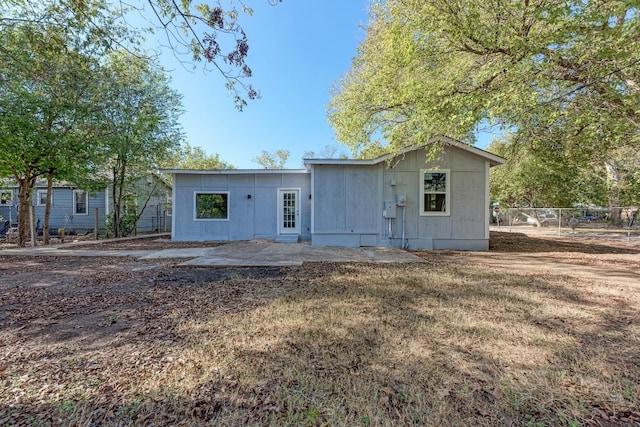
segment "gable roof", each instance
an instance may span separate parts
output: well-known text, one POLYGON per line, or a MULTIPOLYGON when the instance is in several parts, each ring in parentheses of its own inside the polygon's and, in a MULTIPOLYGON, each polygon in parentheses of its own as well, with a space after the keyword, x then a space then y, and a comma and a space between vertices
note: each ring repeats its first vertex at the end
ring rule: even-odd
MULTIPOLYGON (((420 146, 415 146, 404 149, 398 153, 391 153, 372 159, 304 159, 305 166, 318 165, 375 165, 393 158, 399 155, 403 154, 423 148, 425 145, 420 146)), ((458 148, 485 159, 490 162, 490 167, 501 165, 505 163, 506 159, 489 152, 445 136, 439 136, 429 140, 429 143, 441 142, 444 145, 458 148)))
MULTIPOLYGON (((375 165, 393 158, 402 154, 420 149, 425 145, 420 146, 415 146, 404 149, 398 153, 391 153, 372 159, 304 159, 303 161, 306 169, 231 169, 209 170, 185 169, 159 169, 158 172, 166 174, 221 175, 264 174, 291 173, 309 173, 311 165, 375 165)), ((429 143, 439 142, 446 146, 450 146, 458 148, 480 157, 490 162, 490 167, 501 165, 505 163, 506 159, 484 150, 469 145, 455 139, 444 136, 440 136, 429 139, 429 143)))

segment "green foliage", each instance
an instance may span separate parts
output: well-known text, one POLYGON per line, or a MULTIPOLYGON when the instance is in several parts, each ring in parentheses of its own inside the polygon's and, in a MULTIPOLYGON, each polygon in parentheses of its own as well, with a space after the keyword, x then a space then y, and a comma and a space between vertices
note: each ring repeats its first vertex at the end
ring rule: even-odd
POLYGON ((228 219, 228 195, 223 193, 202 193, 197 195, 196 200, 196 218, 201 219, 228 219))
POLYGON ((553 206, 558 207, 569 207, 577 203, 582 188, 579 184, 580 180, 579 172, 575 169, 567 168, 565 164, 566 159, 561 147, 550 148, 519 143, 512 139, 504 141, 495 141, 490 145, 489 150, 507 159, 505 165, 491 169, 491 199, 496 200, 507 206, 516 207, 520 206, 533 207, 553 206))
MULTIPOLYGON (((27 220, 33 186, 38 176, 55 174, 59 179, 80 180, 92 171, 91 157, 96 149, 93 141, 86 138, 85 130, 93 119, 95 107, 92 101, 99 62, 96 55, 103 51, 87 43, 90 38, 73 27, 62 28, 49 24, 47 20, 35 23, 21 20, 7 22, 3 19, 0 28, 0 74, 4 80, 0 90, 0 150, 3 154, 0 158, 0 176, 12 176, 19 185, 18 244, 23 246, 27 238, 28 228, 27 220)), ((46 12, 53 16, 57 12, 53 7, 46 12)))
MULTIPOLYGON (((150 0, 142 3, 110 2, 102 0, 50 0, 46 2, 31 2, 23 0, 0 0, 0 26, 9 25, 17 21, 33 23, 63 30, 73 39, 84 45, 89 45, 106 50, 124 50, 141 55, 136 50, 141 44, 146 32, 157 32, 166 37, 166 43, 177 56, 191 56, 187 59, 196 62, 205 61, 204 70, 213 70, 223 77, 227 89, 233 97, 237 109, 242 110, 248 100, 259 98, 259 93, 247 81, 253 74, 247 62, 249 47, 248 37, 240 24, 242 16, 252 16, 253 10, 240 0, 231 0, 225 4, 219 2, 198 4, 191 0, 172 1, 168 0, 150 0), (148 24, 146 28, 134 27, 132 23, 143 21, 148 24)), ((282 0, 268 0, 274 5, 282 0)))
POLYGON ((287 150, 278 149, 272 153, 265 150, 262 150, 261 154, 253 158, 251 162, 258 163, 263 169, 283 169, 289 156, 290 152, 287 150))
POLYGON ((181 132, 177 120, 180 112, 180 97, 169 88, 167 79, 159 67, 142 56, 126 51, 111 51, 112 42, 126 32, 114 24, 100 2, 68 3, 55 1, 45 5, 18 4, 11 10, 19 19, 0 17, 0 73, 3 79, 0 95, 0 176, 11 175, 19 185, 19 245, 24 244, 28 231, 27 219, 33 186, 37 178, 44 175, 72 182, 89 190, 105 188, 109 182, 113 183, 117 213, 127 184, 157 166, 166 153, 179 143, 181 132))
POLYGON ((217 153, 212 155, 208 154, 202 147, 190 145, 188 142, 184 142, 170 157, 161 162, 161 167, 168 169, 182 169, 205 170, 211 170, 234 169, 234 166, 220 159, 217 153))
POLYGON ((101 143, 102 152, 96 153, 99 164, 107 174, 114 211, 114 233, 116 237, 124 234, 126 226, 124 207, 127 190, 150 171, 158 168, 169 153, 174 152, 179 146, 182 136, 182 132, 178 119, 182 112, 180 96, 170 88, 168 79, 163 72, 145 60, 125 52, 117 52, 109 57, 104 67, 105 75, 100 82, 100 98, 101 112, 97 117, 95 136, 101 143))
POLYGON ((632 206, 640 203, 640 154, 631 148, 623 147, 609 153, 605 158, 597 157, 586 158, 565 142, 548 143, 545 139, 531 141, 515 140, 524 135, 520 133, 494 142, 489 146, 489 150, 507 159, 505 165, 491 170, 491 199, 513 207, 569 207, 577 205, 592 206, 632 206))
POLYGON ((573 152, 591 160, 605 156, 619 146, 638 147, 640 138, 637 128, 640 117, 640 66, 640 51, 638 1, 608 2, 574 0, 565 3, 552 0, 528 2, 465 0, 390 0, 373 5, 366 39, 360 46, 350 72, 337 83, 329 108, 329 119, 339 139, 356 155, 370 147, 382 146, 388 151, 397 151, 409 145, 423 144, 441 133, 471 143, 471 134, 482 120, 503 125, 527 136, 515 139, 546 144, 562 141, 576 148, 573 152), (552 140, 527 134, 548 127, 555 128, 552 140))

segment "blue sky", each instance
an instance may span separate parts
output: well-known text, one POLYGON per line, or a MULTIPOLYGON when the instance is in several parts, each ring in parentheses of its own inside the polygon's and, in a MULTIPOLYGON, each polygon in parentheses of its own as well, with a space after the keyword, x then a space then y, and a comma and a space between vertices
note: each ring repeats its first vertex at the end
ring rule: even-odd
POLYGON ((188 143, 201 147, 210 154, 218 153, 221 159, 241 169, 259 167, 252 159, 265 150, 287 149, 291 153, 286 168, 301 168, 303 154, 307 151, 319 152, 326 146, 336 146, 348 153, 335 139, 333 130, 327 122, 326 111, 332 85, 349 70, 358 45, 365 37, 364 27, 367 23, 369 0, 327 0, 323 1, 287 0, 273 7, 267 0, 256 0, 250 3, 254 11, 253 16, 242 16, 242 25, 248 36, 250 48, 247 61, 254 74, 248 81, 262 94, 260 99, 249 102, 242 113, 234 108, 233 97, 227 94, 222 77, 214 71, 202 72, 202 64, 186 68, 178 63, 170 52, 164 51, 159 60, 170 72, 173 87, 183 95, 183 104, 186 111, 181 120, 188 143))

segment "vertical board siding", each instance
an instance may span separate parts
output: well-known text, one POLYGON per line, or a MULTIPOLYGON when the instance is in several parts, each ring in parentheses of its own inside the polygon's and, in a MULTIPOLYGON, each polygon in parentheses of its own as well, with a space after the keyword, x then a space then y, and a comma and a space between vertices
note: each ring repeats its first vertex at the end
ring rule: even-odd
POLYGON ((486 178, 488 163, 484 157, 450 145, 434 160, 428 159, 424 148, 402 154, 393 159, 373 164, 350 162, 312 165, 312 173, 259 173, 201 174, 178 173, 174 179, 174 239, 179 240, 246 240, 252 238, 275 238, 278 232, 278 188, 300 189, 300 216, 302 237, 311 237, 314 245, 359 246, 373 245, 407 247, 414 249, 450 248, 467 249, 482 249, 488 247, 486 216, 486 178), (420 203, 422 194, 421 169, 448 169, 449 208, 447 216, 420 216, 420 203), (230 221, 193 221, 194 191, 229 191, 230 221), (406 206, 397 206, 395 218, 389 219, 383 217, 384 202, 396 204, 400 198, 406 199, 406 206), (311 236, 311 217, 314 221, 314 232, 311 236), (389 235, 389 223, 392 231, 389 235))
POLYGON ((295 173, 254 173, 248 172, 241 174, 174 174, 175 195, 174 200, 174 222, 173 239, 185 241, 209 241, 250 240, 254 238, 277 238, 277 202, 277 188, 300 188, 300 199, 301 237, 310 239, 310 174, 305 172, 295 173), (194 221, 194 194, 201 191, 213 191, 228 192, 229 221, 194 221))

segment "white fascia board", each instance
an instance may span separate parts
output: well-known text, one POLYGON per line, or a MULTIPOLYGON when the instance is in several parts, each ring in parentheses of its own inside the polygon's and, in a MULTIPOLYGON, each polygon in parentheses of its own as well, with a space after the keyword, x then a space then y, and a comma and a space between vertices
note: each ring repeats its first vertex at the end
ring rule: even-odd
MULTIPOLYGON (((400 155, 423 148, 424 146, 412 146, 401 150, 400 152, 387 154, 373 159, 305 159, 303 164, 308 165, 361 165, 365 166, 370 165, 375 165, 393 158, 398 155, 400 155)), ((433 138, 429 142, 435 142, 440 141, 447 145, 459 148, 489 161, 491 166, 495 166, 504 164, 506 160, 501 157, 484 150, 474 147, 452 138, 442 136, 433 138)))
POLYGON ((304 164, 309 166, 314 165, 373 165, 378 163, 378 159, 370 159, 366 160, 362 159, 305 159, 304 164))
POLYGON ((275 174, 291 174, 310 173, 310 171, 306 169, 239 169, 217 170, 199 170, 177 169, 160 169, 159 172, 167 174, 181 174, 204 175, 231 175, 256 174, 260 175, 275 174))

